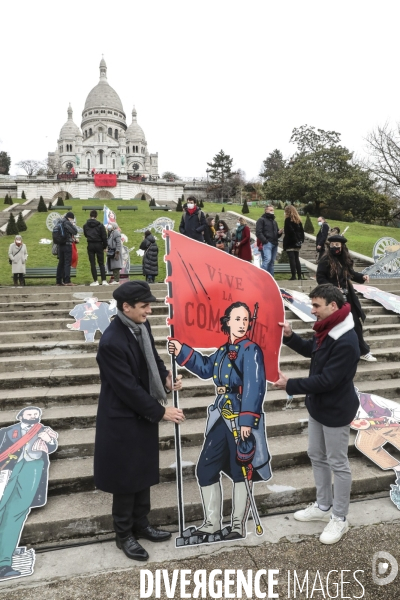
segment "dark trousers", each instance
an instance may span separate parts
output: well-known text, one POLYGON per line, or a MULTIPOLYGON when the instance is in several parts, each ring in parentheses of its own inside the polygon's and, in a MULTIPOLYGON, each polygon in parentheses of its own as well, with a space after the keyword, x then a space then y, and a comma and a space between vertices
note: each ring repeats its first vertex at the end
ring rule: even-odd
POLYGON ((296 273, 297 271, 298 279, 301 279, 301 266, 299 258, 299 252, 297 251, 292 251, 288 250, 287 252, 289 259, 290 266, 291 272, 292 277, 296 277, 296 273))
POLYGON ((208 486, 218 482, 222 471, 231 478, 233 482, 239 482, 243 481, 243 475, 242 470, 236 460, 237 446, 232 432, 225 423, 223 418, 220 417, 207 435, 197 465, 197 476, 199 485, 202 487, 208 486))
POLYGON ((25 280, 24 275, 23 273, 14 273, 13 275, 13 279, 14 285, 17 285, 19 279, 19 284, 22 286, 26 285, 25 284, 25 280))
POLYGON ((88 243, 87 249, 91 270, 93 281, 97 281, 96 258, 100 269, 101 278, 102 282, 106 280, 106 275, 104 263, 104 251, 103 246, 101 242, 97 243, 88 243))
POLYGON ((362 325, 355 309, 351 305, 351 311, 353 316, 354 322, 354 329, 358 337, 359 345, 360 352, 362 356, 368 354, 370 351, 370 347, 365 341, 363 337, 362 325))
POLYGON ((114 529, 116 533, 121 539, 132 535, 132 530, 138 530, 146 528, 149 524, 147 516, 150 511, 150 487, 132 494, 113 494, 112 513, 114 525, 114 529))
POLYGON ((72 256, 72 244, 64 244, 58 246, 58 256, 59 260, 57 268, 56 280, 58 284, 65 283, 71 283, 70 277, 72 256))

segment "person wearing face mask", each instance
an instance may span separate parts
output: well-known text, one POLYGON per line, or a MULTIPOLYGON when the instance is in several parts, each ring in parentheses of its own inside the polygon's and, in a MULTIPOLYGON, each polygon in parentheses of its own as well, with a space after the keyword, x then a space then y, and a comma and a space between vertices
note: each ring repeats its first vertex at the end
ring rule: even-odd
POLYGON ((196 199, 192 196, 187 198, 187 203, 184 207, 185 211, 182 217, 179 228, 180 233, 185 235, 190 238, 204 243, 204 231, 206 227, 206 219, 204 213, 196 204, 196 199))
POLYGON ((251 262, 252 260, 252 255, 250 241, 250 230, 245 219, 242 217, 240 217, 236 225, 237 226, 236 231, 235 237, 234 254, 239 258, 246 261, 251 262))
POLYGON ((352 314, 354 319, 354 328, 358 338, 360 353, 360 359, 370 362, 374 362, 377 360, 370 352, 370 348, 363 338, 362 325, 366 318, 352 284, 351 279, 357 283, 369 282, 369 276, 354 271, 353 267, 353 263, 346 245, 347 239, 341 235, 333 235, 328 238, 329 247, 318 263, 316 278, 319 285, 329 283, 342 290, 347 302, 350 304, 352 314))
POLYGON ((318 217, 318 222, 319 230, 316 237, 316 250, 318 254, 317 261, 321 259, 324 253, 325 249, 325 245, 329 232, 329 225, 322 216, 318 217))
POLYGON ((231 241, 231 235, 228 226, 224 220, 219 220, 215 236, 215 242, 216 248, 227 252, 229 249, 229 245, 231 241))
POLYGON ((56 278, 56 284, 59 286, 63 285, 68 286, 73 286, 77 285, 71 282, 70 276, 72 257, 72 245, 74 236, 79 232, 74 224, 75 218, 73 212, 67 212, 62 221, 62 226, 66 236, 66 241, 63 243, 58 245, 58 262, 56 278))
POLYGON ((12 266, 13 281, 14 285, 20 287, 25 285, 24 275, 26 272, 26 263, 28 255, 26 245, 24 244, 20 235, 16 235, 13 243, 9 247, 8 253, 9 261, 12 266))
POLYGON ((204 240, 207 244, 215 247, 215 232, 216 234, 215 225, 215 219, 212 217, 207 217, 206 220, 206 226, 204 230, 204 240))
POLYGON ((278 248, 278 240, 281 236, 283 232, 283 229, 279 229, 275 219, 273 205, 265 206, 265 213, 257 220, 256 227, 256 235, 262 246, 262 268, 274 276, 274 264, 278 248))

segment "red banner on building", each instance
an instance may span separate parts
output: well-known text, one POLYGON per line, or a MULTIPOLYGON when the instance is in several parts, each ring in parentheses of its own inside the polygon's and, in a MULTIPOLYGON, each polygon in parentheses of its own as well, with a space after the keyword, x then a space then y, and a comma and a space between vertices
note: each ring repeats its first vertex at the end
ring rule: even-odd
POLYGON ((173 327, 172 334, 174 338, 194 348, 217 348, 226 342, 226 334, 222 333, 220 320, 226 309, 236 302, 241 302, 247 305, 252 316, 256 317, 248 334, 249 338, 260 346, 263 352, 267 380, 273 382, 277 380, 282 333, 282 328, 277 324, 284 321, 284 308, 280 291, 274 279, 269 273, 223 251, 192 239, 170 230, 164 230, 163 235, 167 238, 167 254, 164 261, 170 261, 171 275, 165 280, 170 283, 171 295, 165 300, 173 306, 172 317, 169 322, 173 327))
POLYGON ((115 174, 95 174, 94 177, 94 182, 96 187, 115 187, 117 184, 117 175, 115 174))

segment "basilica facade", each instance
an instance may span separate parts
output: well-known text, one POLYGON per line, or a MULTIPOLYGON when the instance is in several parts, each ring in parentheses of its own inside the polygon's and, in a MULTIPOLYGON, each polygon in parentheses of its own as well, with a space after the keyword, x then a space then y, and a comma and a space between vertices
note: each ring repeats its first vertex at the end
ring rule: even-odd
POLYGON ((98 84, 89 92, 82 113, 82 119, 80 128, 74 123, 72 107, 68 107, 68 119, 61 129, 55 152, 50 152, 48 156, 55 169, 62 172, 91 173, 94 168, 97 172, 104 171, 146 177, 158 177, 158 153, 150 154, 147 147, 147 142, 143 130, 137 122, 137 113, 134 106, 132 112, 132 121, 128 127, 122 103, 117 93, 109 84, 107 78, 107 66, 103 57, 100 64, 100 78, 98 84))

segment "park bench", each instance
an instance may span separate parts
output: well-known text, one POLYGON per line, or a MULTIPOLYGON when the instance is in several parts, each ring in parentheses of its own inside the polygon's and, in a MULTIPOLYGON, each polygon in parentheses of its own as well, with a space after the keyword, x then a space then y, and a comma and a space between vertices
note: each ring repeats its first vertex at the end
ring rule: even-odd
POLYGON ((126 206, 122 205, 124 206, 117 206, 117 210, 121 211, 124 210, 131 210, 135 211, 139 209, 138 208, 137 206, 133 206, 129 205, 130 206, 126 206))
MULTIPOLYGON (((26 268, 25 278, 55 278, 57 271, 57 265, 52 267, 46 267, 26 268)), ((76 277, 76 268, 71 268, 71 277, 76 277)))
POLYGON ((171 210, 171 207, 167 206, 163 205, 165 206, 149 206, 150 210, 160 210, 167 211, 171 210))
MULTIPOLYGON (((274 266, 274 273, 287 274, 285 273, 291 274, 290 264, 286 263, 275 263, 274 266)), ((307 268, 304 264, 301 264, 301 271, 302 275, 308 275, 309 273, 308 269, 307 268)))
MULTIPOLYGON (((130 266, 129 275, 143 275, 143 267, 144 266, 135 264, 130 266)), ((98 266, 97 268, 97 273, 99 277, 100 275, 100 270, 98 266)))
POLYGON ((82 206, 82 210, 86 211, 90 210, 103 210, 104 207, 102 206, 82 206))
POLYGON ((72 209, 73 208, 72 206, 62 205, 52 205, 51 210, 56 209, 63 210, 67 211, 72 209))

